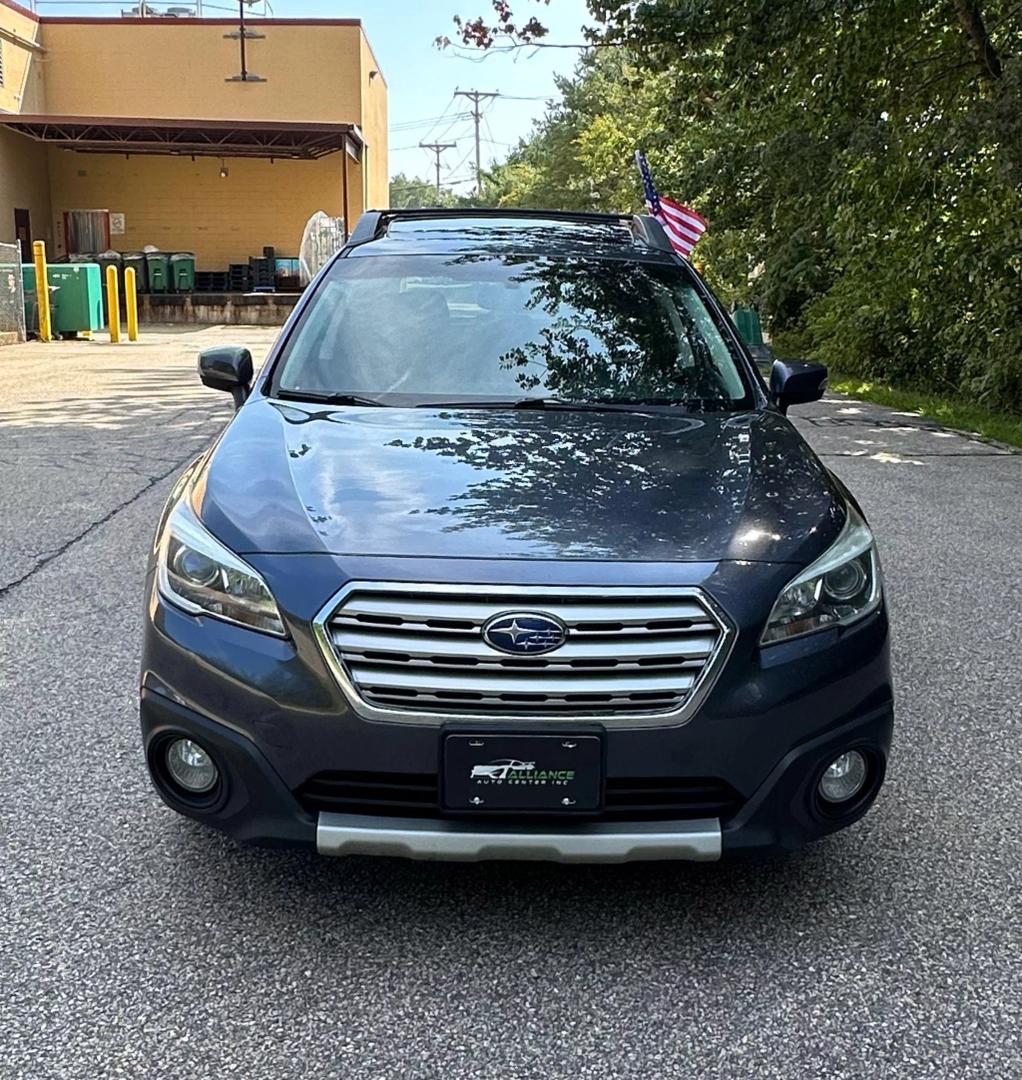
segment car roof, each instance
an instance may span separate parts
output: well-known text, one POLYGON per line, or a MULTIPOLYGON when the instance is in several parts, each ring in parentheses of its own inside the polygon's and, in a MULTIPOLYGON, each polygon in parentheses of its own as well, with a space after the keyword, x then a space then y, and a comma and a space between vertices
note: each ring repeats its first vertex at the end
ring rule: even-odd
POLYGON ((358 223, 347 245, 349 255, 366 256, 389 254, 435 254, 471 252, 586 256, 673 264, 679 262, 659 224, 647 216, 576 213, 555 211, 471 210, 368 211, 358 223))

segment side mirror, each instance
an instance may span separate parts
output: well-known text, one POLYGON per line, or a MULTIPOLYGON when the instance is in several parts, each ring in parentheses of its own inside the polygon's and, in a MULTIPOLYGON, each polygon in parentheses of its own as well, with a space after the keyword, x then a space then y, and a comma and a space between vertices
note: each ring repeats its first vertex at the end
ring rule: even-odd
POLYGON ((783 413, 789 406, 812 402, 820 399, 826 390, 828 377, 828 370, 826 366, 818 363, 789 362, 776 360, 771 369, 769 385, 771 399, 783 413))
POLYGON ((201 382, 207 387, 231 393, 236 409, 240 408, 249 395, 253 374, 253 366, 251 352, 246 347, 225 345, 205 349, 200 352, 198 365, 201 382))

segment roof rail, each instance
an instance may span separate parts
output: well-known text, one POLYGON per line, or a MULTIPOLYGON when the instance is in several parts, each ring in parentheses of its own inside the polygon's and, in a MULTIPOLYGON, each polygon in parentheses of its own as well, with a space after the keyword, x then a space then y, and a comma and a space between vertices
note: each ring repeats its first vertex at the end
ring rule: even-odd
POLYGON ((349 236, 344 246, 351 247, 366 243, 377 238, 380 232, 380 228, 384 212, 376 210, 366 210, 359 218, 353 230, 349 236))
POLYGON ((528 218, 600 223, 619 223, 629 228, 634 242, 659 251, 674 254, 674 250, 667 235, 659 221, 648 215, 611 214, 607 213, 529 209, 471 208, 411 208, 404 209, 366 210, 358 220, 345 246, 349 248, 370 242, 383 236, 390 221, 397 219, 453 219, 469 217, 488 218, 528 218))

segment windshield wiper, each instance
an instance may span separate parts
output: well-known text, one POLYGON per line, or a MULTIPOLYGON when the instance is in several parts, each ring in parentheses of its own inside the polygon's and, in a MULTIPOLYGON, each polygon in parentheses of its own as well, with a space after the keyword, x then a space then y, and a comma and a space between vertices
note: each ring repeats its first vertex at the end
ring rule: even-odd
POLYGON ((276 396, 284 400, 301 401, 347 406, 385 407, 383 403, 375 398, 345 393, 334 394, 297 391, 278 390, 276 396))

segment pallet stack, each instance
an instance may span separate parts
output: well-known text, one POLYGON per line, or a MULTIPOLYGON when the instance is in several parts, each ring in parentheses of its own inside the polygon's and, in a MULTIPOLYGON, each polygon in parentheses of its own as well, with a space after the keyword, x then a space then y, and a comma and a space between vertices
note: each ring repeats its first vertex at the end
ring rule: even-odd
POLYGON ((274 291, 276 286, 275 269, 275 248, 267 245, 263 250, 263 256, 259 258, 250 258, 249 262, 252 278, 252 287, 254 291, 274 291))

